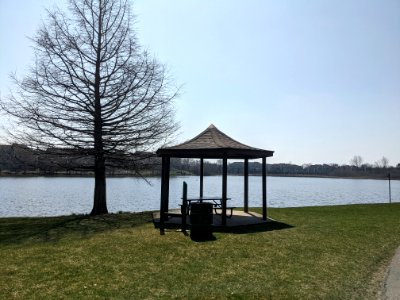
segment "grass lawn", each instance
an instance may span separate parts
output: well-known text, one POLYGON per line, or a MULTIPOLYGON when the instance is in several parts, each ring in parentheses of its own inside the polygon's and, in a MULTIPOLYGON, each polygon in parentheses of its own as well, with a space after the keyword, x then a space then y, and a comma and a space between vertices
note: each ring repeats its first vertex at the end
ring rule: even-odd
POLYGON ((131 214, 118 214, 101 217, 74 216, 50 218, 16 218, 0 219, 0 298, 7 299, 54 298, 89 299, 110 298, 143 299, 166 298, 227 299, 376 299, 387 265, 400 243, 400 204, 319 207, 270 209, 269 216, 292 227, 274 230, 270 225, 259 226, 253 230, 215 233, 216 241, 195 242, 181 233, 169 229, 162 237, 151 222, 151 213, 131 214))

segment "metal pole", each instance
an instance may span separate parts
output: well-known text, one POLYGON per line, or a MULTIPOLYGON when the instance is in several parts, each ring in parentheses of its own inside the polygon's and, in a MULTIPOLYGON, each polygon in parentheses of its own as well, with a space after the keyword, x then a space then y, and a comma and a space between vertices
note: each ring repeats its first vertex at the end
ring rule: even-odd
POLYGON ((389 203, 391 203, 391 175, 392 174, 388 173, 389 188, 389 203))
POLYGON ((248 213, 248 160, 247 157, 244 161, 244 212, 248 213))

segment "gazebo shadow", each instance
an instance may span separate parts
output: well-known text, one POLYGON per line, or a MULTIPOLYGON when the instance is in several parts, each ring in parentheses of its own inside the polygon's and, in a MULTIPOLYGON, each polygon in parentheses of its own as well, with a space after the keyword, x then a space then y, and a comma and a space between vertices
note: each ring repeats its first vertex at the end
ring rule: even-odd
MULTIPOLYGON (((248 225, 230 226, 213 226, 213 233, 220 233, 241 234, 250 234, 267 232, 271 231, 289 229, 294 227, 294 226, 284 223, 276 221, 268 221, 268 222, 257 224, 248 225)), ((218 238, 213 234, 203 237, 199 237, 190 235, 191 240, 197 242, 207 242, 214 241, 218 238)))
POLYGON ((294 227, 292 225, 276 221, 270 221, 264 223, 248 225, 242 225, 230 227, 224 226, 218 226, 214 227, 214 232, 221 232, 239 234, 243 234, 258 233, 278 230, 289 229, 294 227))
MULTIPOLYGON (((250 212, 246 213, 238 210, 234 210, 232 216, 227 219, 226 225, 221 225, 221 216, 214 214, 213 219, 212 232, 221 232, 239 234, 244 234, 264 232, 287 229, 293 228, 294 226, 268 218, 265 222, 262 218, 262 215, 254 212, 250 212)), ((164 223, 165 229, 177 230, 179 231, 182 227, 182 218, 177 216, 171 217, 164 223)), ((153 222, 156 228, 160 228, 159 212, 153 213, 153 222)), ((188 215, 186 220, 188 232, 190 229, 190 218, 188 215)), ((174 211, 178 212, 178 210, 171 210, 174 211)))

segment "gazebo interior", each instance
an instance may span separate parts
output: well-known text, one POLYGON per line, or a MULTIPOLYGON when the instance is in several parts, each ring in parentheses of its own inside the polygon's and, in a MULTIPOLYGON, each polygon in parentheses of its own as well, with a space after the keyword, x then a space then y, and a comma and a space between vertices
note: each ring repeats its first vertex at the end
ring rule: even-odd
POLYGON ((267 221, 267 181, 266 158, 273 156, 273 151, 256 148, 243 144, 233 139, 222 132, 211 124, 208 128, 195 137, 183 143, 174 146, 161 148, 157 150, 157 155, 162 158, 161 193, 159 221, 160 231, 163 235, 167 223, 171 221, 174 222, 179 221, 186 224, 186 211, 181 213, 181 210, 169 210, 169 188, 170 166, 170 158, 189 158, 200 159, 200 175, 199 198, 196 200, 209 199, 204 195, 203 184, 203 165, 204 159, 222 159, 222 194, 220 197, 220 204, 218 207, 219 214, 214 217, 214 226, 233 226, 267 221), (239 211, 231 211, 227 204, 227 164, 228 159, 244 159, 244 197, 243 212, 239 211), (248 182, 249 170, 248 165, 249 159, 262 159, 262 215, 249 212, 249 187, 248 182))

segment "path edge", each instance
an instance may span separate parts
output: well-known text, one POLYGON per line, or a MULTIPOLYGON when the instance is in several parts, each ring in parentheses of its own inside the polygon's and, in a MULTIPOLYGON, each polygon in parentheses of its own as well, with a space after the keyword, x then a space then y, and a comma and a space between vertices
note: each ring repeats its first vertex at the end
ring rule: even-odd
POLYGON ((381 289, 381 295, 380 300, 400 300, 400 246, 396 250, 394 255, 388 267, 387 268, 381 289))

